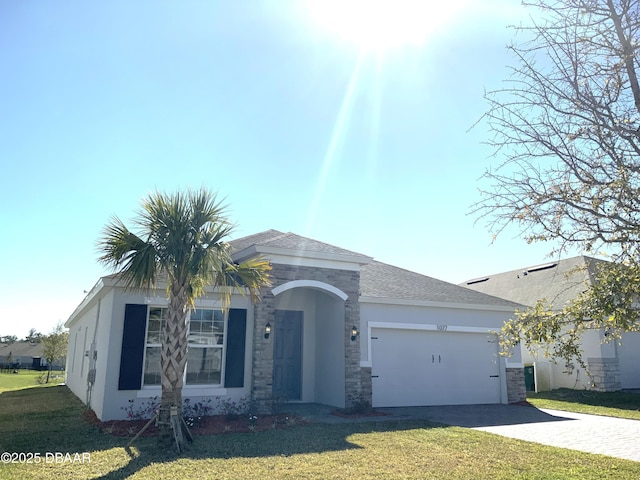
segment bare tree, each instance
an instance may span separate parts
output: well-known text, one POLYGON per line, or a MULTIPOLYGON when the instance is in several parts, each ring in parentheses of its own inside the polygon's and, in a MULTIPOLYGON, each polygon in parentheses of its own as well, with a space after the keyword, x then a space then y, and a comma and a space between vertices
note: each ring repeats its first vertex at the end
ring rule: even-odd
POLYGON ((639 329, 634 299, 640 294, 640 286, 632 281, 640 271, 640 103, 639 68, 640 0, 538 0, 524 3, 532 10, 531 24, 515 28, 519 42, 508 46, 515 59, 503 88, 486 93, 489 109, 485 116, 492 134, 489 141, 500 163, 484 175, 490 186, 482 191, 483 198, 472 210, 487 222, 495 236, 508 225, 517 224, 528 242, 547 241, 552 244, 551 254, 561 254, 571 247, 594 253, 604 248, 614 260, 610 268, 600 268, 596 282, 602 287, 592 290, 561 312, 553 312, 542 303, 522 314, 506 329, 506 344, 512 344, 522 338, 531 343, 555 342, 554 354, 567 357, 574 356, 579 350, 580 329, 606 326, 615 330, 639 329))

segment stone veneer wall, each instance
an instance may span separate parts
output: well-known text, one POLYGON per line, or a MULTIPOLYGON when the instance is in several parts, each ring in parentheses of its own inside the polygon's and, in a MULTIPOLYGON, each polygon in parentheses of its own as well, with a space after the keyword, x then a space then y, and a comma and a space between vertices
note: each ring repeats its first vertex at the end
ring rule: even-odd
MULTIPOLYGON (((360 326, 359 297, 360 273, 356 271, 276 264, 272 264, 272 288, 296 280, 312 280, 326 283, 339 289, 348 295, 345 305, 344 332, 345 350, 345 404, 349 406, 362 398, 371 402, 371 376, 364 374, 360 366, 360 338, 351 342, 351 329, 353 325, 360 326)), ((270 289, 262 294, 261 301, 257 303, 254 310, 255 316, 253 335, 253 353, 251 397, 261 411, 271 410, 273 359, 273 338, 264 339, 264 330, 267 322, 274 323, 275 299, 270 289)))
POLYGON ((506 368, 507 398, 507 403, 515 403, 527 400, 526 399, 526 389, 524 377, 524 368, 506 368))
POLYGON ((621 390, 621 385, 619 367, 619 363, 617 358, 588 358, 588 368, 593 390, 604 392, 616 391, 621 390))

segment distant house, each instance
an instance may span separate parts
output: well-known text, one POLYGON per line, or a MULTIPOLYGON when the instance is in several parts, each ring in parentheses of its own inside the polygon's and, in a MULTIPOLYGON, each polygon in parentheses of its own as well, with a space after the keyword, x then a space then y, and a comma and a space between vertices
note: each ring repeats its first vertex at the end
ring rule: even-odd
MULTIPOLYGON (((232 241, 234 261, 239 262, 262 254, 272 265, 273 286, 262 291, 260 303, 252 304, 248 298, 234 293, 228 314, 221 312, 218 292, 211 287, 190 313, 189 349, 183 398, 249 399, 265 407, 273 398, 343 407, 363 400, 379 407, 398 406, 507 403, 525 400, 523 366, 518 349, 510 359, 499 356, 496 332, 519 304, 375 261, 368 256, 294 234, 270 230, 232 241)), ((126 406, 139 405, 160 394, 160 337, 167 308, 164 285, 160 284, 155 291, 135 293, 124 289, 117 276, 102 277, 66 322, 69 334, 66 382, 71 391, 91 406, 101 420, 124 418, 126 406)))
MULTIPOLYGON (((610 391, 640 388, 640 333, 625 333, 620 342, 605 342, 604 329, 587 331, 582 338, 583 358, 588 367, 591 378, 577 364, 571 373, 567 373, 563 360, 556 364, 540 355, 535 356, 530 352, 523 351, 523 359, 527 373, 527 388, 541 391, 558 388, 596 389, 602 391, 610 391)), ((545 299, 552 303, 554 309, 560 310, 564 305, 589 288, 593 281, 596 265, 604 261, 585 256, 579 256, 561 260, 501 273, 488 275, 467 281, 461 285, 479 292, 499 297, 532 307, 539 299, 545 299)))
POLYGON ((0 365, 5 368, 27 368, 40 369, 45 367, 47 363, 43 356, 43 347, 41 343, 33 343, 20 341, 11 343, 0 343, 0 365))

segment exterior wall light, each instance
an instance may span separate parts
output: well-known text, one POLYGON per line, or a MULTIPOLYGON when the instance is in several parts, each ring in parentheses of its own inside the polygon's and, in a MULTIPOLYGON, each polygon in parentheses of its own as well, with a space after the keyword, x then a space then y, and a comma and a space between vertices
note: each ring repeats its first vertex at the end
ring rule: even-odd
POLYGON ((267 324, 265 326, 265 330, 264 337, 265 339, 269 339, 271 333, 271 329, 272 329, 271 325, 268 321, 267 324))
POLYGON ((355 341, 358 335, 358 331, 356 327, 357 326, 353 326, 351 330, 351 341, 355 341))

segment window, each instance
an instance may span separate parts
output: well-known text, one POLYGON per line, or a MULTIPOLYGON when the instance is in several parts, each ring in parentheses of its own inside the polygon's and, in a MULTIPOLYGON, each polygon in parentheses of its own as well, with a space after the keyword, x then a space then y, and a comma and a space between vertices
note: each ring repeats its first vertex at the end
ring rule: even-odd
POLYGON ((189 344, 186 372, 186 384, 221 384, 222 356, 224 334, 224 319, 221 310, 196 309, 191 312, 188 338, 189 344))
POLYGON ((147 336, 145 352, 145 358, 143 380, 143 385, 160 385, 161 381, 161 365, 160 361, 162 332, 164 327, 164 323, 167 317, 168 309, 164 308, 150 308, 147 326, 147 336))
MULTIPOLYGON (((222 311, 210 309, 197 309, 191 311, 189 317, 188 352, 185 384, 189 385, 216 384, 221 384, 222 359, 224 336, 224 319, 222 311)), ((168 313, 168 308, 153 307, 149 309, 143 383, 145 385, 161 385, 161 366, 160 361, 162 333, 168 313)))

